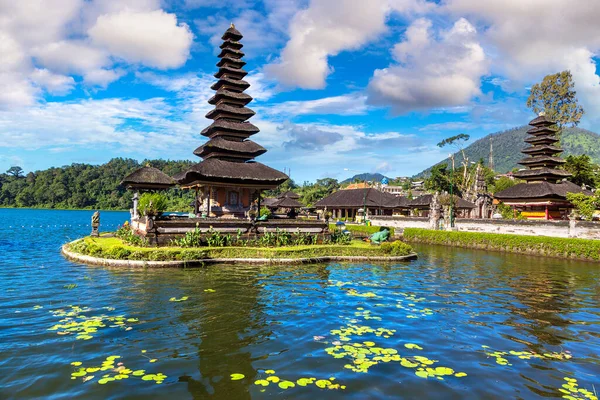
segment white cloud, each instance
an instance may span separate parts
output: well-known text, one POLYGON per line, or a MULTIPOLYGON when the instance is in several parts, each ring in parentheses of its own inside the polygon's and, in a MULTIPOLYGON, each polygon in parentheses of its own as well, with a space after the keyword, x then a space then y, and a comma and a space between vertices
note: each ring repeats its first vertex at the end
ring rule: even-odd
POLYGON ((163 69, 181 66, 187 59, 193 36, 186 24, 178 24, 175 14, 168 14, 160 9, 161 0, 126 0, 118 1, 92 0, 0 0, 0 52, 2 59, 0 66, 0 108, 14 108, 33 104, 42 98, 43 92, 40 87, 53 94, 67 94, 78 83, 72 76, 80 76, 86 85, 104 87, 123 76, 131 66, 127 66, 117 60, 163 69), (87 34, 89 29, 94 35, 94 42, 87 34))
POLYGON ((488 72, 488 61, 483 49, 477 40, 477 30, 465 19, 461 18, 447 31, 442 31, 436 38, 431 31, 431 21, 424 19, 417 19, 407 30, 406 39, 395 46, 393 50, 393 57, 400 63, 381 70, 375 70, 373 78, 369 85, 370 102, 377 105, 391 106, 394 113, 398 114, 437 107, 458 106, 466 104, 475 96, 480 95, 480 78, 488 72))
POLYGON ((185 23, 178 24, 176 16, 160 10, 145 12, 137 12, 125 10, 115 14, 102 15, 97 19, 96 23, 88 32, 93 42, 98 45, 105 48, 115 56, 132 63, 141 63, 148 66, 163 69, 177 68, 185 63, 189 55, 189 50, 193 39, 193 35, 185 23))
POLYGON ((446 0, 445 9, 456 15, 467 15, 480 22, 484 30, 484 38, 488 44, 489 52, 494 58, 493 68, 494 72, 507 77, 524 85, 541 80, 544 75, 567 69, 571 70, 580 99, 588 114, 589 119, 600 119, 600 90, 599 77, 596 72, 596 64, 593 57, 600 51, 600 39, 597 22, 600 18, 600 8, 596 1, 544 0, 500 0, 492 2, 483 2, 476 0, 446 0))
POLYGON ((385 18, 392 10, 406 13, 423 12, 432 6, 424 0, 341 0, 337 1, 323 0, 312 0, 308 8, 296 13, 290 24, 290 39, 276 62, 265 67, 265 71, 279 80, 283 85, 311 89, 320 89, 325 87, 327 77, 334 71, 328 63, 328 57, 336 55, 342 51, 358 49, 379 36, 386 31, 385 18))
POLYGON ((299 101, 289 101, 273 104, 259 111, 267 115, 280 116, 288 118, 300 115, 323 115, 327 114, 344 115, 365 115, 369 109, 366 103, 366 95, 359 93, 351 93, 351 94, 321 98, 320 99, 299 101))
POLYGON ((54 95, 64 95, 70 92, 75 84, 75 80, 71 77, 53 73, 46 69, 35 69, 31 76, 32 81, 44 88, 48 92, 54 95))

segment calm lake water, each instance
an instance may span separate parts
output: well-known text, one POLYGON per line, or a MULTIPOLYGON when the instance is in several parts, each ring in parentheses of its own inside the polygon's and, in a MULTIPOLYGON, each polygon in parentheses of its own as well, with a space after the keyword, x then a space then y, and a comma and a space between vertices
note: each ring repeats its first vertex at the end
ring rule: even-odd
MULTIPOLYGON (((215 266, 192 270, 127 270, 85 266, 65 261, 59 253, 60 244, 89 233, 90 211, 0 210, 0 251, 3 256, 0 283, 0 398, 195 399, 241 399, 273 397, 306 399, 343 398, 471 399, 561 397, 560 388, 578 398, 585 398, 577 389, 600 390, 600 265, 551 259, 418 245, 419 261, 391 265, 336 263, 302 266, 215 266), (285 380, 296 385, 285 390, 278 385, 285 380), (233 381, 230 374, 241 374, 245 377, 233 381)), ((123 212, 101 212, 101 230, 113 229, 129 216, 123 212)))

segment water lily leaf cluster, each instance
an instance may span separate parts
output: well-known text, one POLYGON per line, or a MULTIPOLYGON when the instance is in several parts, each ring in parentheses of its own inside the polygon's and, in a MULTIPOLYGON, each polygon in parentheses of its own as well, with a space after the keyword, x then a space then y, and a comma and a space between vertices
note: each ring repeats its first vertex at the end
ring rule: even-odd
POLYGON ((117 355, 113 355, 106 358, 100 365, 87 367, 80 361, 76 361, 71 363, 75 370, 71 374, 71 379, 82 378, 83 383, 96 379, 98 384, 103 385, 108 383, 125 379, 136 378, 145 381, 151 381, 157 384, 161 383, 168 377, 162 373, 152 373, 148 374, 145 370, 133 370, 124 365, 124 363, 119 361, 122 357, 117 355))
POLYGON ((500 365, 506 365, 510 366, 513 364, 510 363, 508 358, 510 357, 528 360, 531 359, 543 359, 566 360, 571 359, 572 355, 566 352, 547 352, 542 354, 529 351, 516 351, 512 350, 508 351, 494 351, 490 350, 489 346, 483 345, 482 346, 484 349, 485 354, 489 357, 495 358, 496 363, 500 365))
POLYGON ((168 300, 171 302, 180 302, 188 300, 189 297, 185 296, 182 297, 178 299, 176 297, 172 297, 168 300))
POLYGON ((579 387, 577 380, 578 379, 566 377, 563 379, 567 382, 561 386, 558 390, 564 395, 561 397, 570 400, 584 399, 593 400, 598 400, 598 397, 592 392, 588 390, 579 387))
POLYGON ((328 379, 318 379, 314 377, 303 377, 299 378, 294 381, 283 379, 275 375, 275 370, 267 370, 263 372, 268 375, 270 375, 263 379, 259 379, 254 382, 254 385, 266 387, 271 385, 275 385, 280 389, 285 390, 293 388, 297 386, 304 387, 311 385, 313 385, 320 389, 336 390, 340 389, 343 390, 347 387, 338 383, 334 383, 335 379, 333 376, 328 379))
POLYGON ((128 318, 122 315, 112 316, 104 314, 89 316, 85 314, 93 311, 87 307, 83 308, 78 306, 69 306, 69 309, 59 309, 50 311, 54 316, 63 318, 58 322, 47 330, 54 331, 60 335, 69 335, 74 334, 77 340, 87 340, 92 339, 99 329, 108 327, 129 330, 133 329, 130 325, 140 321, 136 318, 128 318))

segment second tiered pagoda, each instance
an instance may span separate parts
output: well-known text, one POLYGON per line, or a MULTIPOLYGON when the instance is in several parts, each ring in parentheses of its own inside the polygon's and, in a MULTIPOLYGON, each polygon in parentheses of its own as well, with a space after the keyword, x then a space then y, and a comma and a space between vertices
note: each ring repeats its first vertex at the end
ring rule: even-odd
POLYGON ((567 219, 569 213, 573 206, 566 198, 567 193, 592 193, 565 179, 572 175, 567 171, 559 168, 565 161, 558 156, 563 150, 556 145, 559 140, 556 136, 558 129, 554 121, 550 120, 542 113, 528 124, 532 127, 527 132, 529 136, 525 141, 529 146, 521 151, 528 156, 518 163, 529 168, 514 172, 514 177, 527 181, 494 194, 494 198, 519 211, 528 219, 567 219))
POLYGON ((196 204, 203 204, 200 211, 196 205, 196 214, 218 217, 245 217, 253 204, 260 209, 260 194, 262 190, 275 188, 286 180, 289 176, 253 160, 258 156, 265 153, 266 149, 248 138, 259 132, 258 128, 247 120, 256 114, 246 106, 252 101, 252 97, 243 92, 251 85, 242 79, 248 74, 243 68, 246 63, 241 58, 245 55, 241 50, 243 46, 240 42, 243 36, 232 24, 222 37, 223 42, 219 56, 220 60, 217 64, 218 72, 214 75, 218 80, 211 88, 217 92, 208 102, 216 107, 205 116, 215 121, 200 133, 210 139, 193 153, 202 158, 201 162, 175 177, 182 188, 196 189, 196 204), (202 200, 198 201, 198 191, 202 192, 202 200))

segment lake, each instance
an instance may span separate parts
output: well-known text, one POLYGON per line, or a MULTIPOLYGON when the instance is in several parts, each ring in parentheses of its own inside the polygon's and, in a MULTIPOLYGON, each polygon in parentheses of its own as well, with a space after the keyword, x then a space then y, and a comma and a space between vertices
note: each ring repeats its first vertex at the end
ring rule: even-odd
MULTIPOLYGON (((89 399, 172 399, 329 398, 374 399, 549 398, 570 394, 574 398, 586 398, 586 391, 600 390, 600 264, 430 246, 415 246, 420 258, 415 262, 395 264, 332 263, 301 266, 210 266, 202 269, 128 270, 80 265, 66 261, 58 252, 62 243, 90 233, 91 211, 61 211, 1 209, 0 214, 0 251, 3 255, 0 285, 0 398, 89 399)), ((101 230, 113 230, 129 217, 126 212, 101 212, 101 230)))

